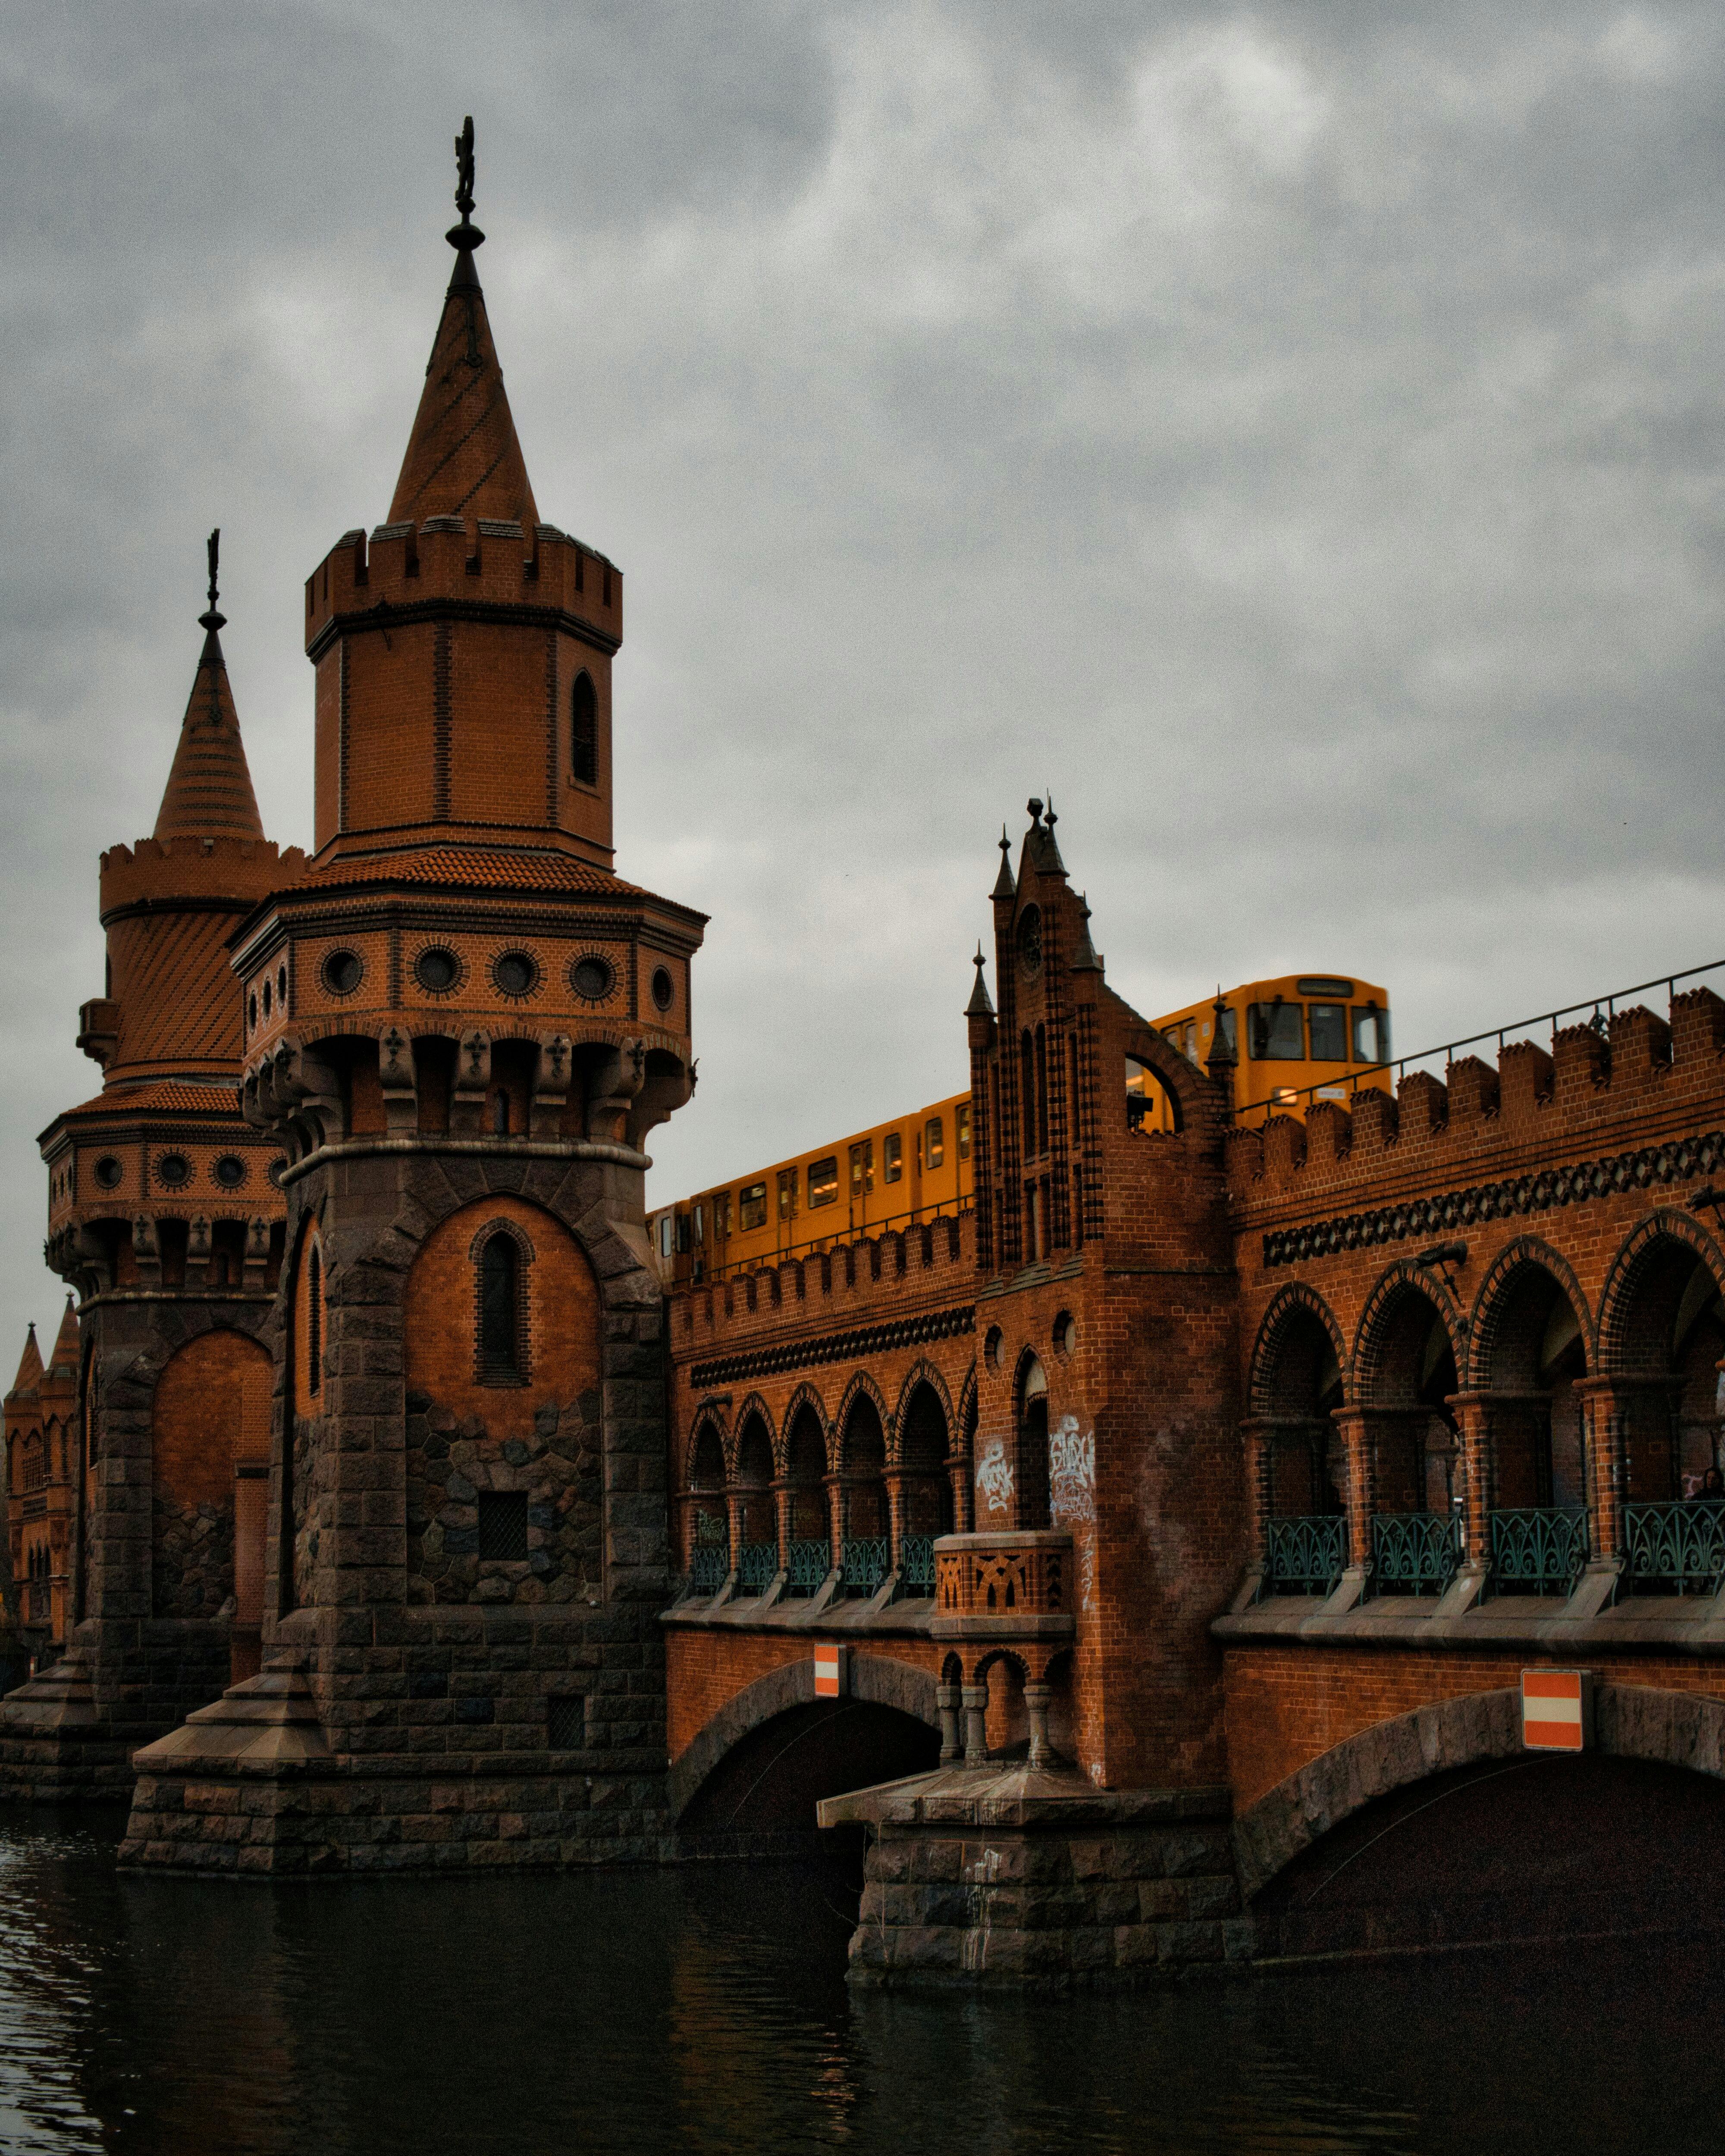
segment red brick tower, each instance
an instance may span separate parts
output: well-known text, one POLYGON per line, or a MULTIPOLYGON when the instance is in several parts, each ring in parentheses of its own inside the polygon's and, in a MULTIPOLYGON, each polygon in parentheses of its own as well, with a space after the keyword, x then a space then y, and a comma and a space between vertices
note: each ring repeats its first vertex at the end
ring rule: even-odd
POLYGON ((665 1695, 656 1613, 667 1589, 660 1297, 644 1230, 644 1139, 691 1091, 689 967, 704 918, 620 880, 612 871, 611 660, 622 639, 622 577, 606 558, 538 520, 475 267, 470 127, 462 141, 454 264, 388 523, 345 535, 306 583, 306 649, 316 670, 316 852, 304 875, 256 908, 233 945, 244 996, 245 1111, 285 1148, 288 1228, 270 1507, 264 1677, 143 1756, 128 1856, 171 1861, 182 1788, 254 1742, 260 1711, 297 1761, 245 1850, 213 1835, 199 1861, 233 1867, 449 1861, 495 1854, 501 1820, 526 1821, 517 1853, 538 1863, 655 1848, 661 1824, 665 1695), (326 1779, 315 1829, 301 1814, 307 1778, 326 1779))
POLYGON ((125 1753, 218 1694, 237 1666, 255 1666, 258 1609, 246 1606, 242 1576, 261 1562, 261 1461, 267 1440, 268 1336, 282 1245, 283 1200, 273 1178, 280 1148, 240 1116, 237 1093, 242 1029, 226 942, 244 916, 304 860, 264 838, 220 640, 213 533, 204 639, 153 835, 102 855, 100 906, 108 945, 105 994, 82 1006, 79 1043, 104 1071, 101 1093, 57 1118, 40 1140, 49 1176, 48 1260, 78 1291, 81 1322, 55 1347, 80 1362, 64 1496, 66 1558, 54 1577, 54 1639, 68 1648, 67 1669, 28 1685, 0 1707, 0 1788, 61 1796, 126 1781, 125 1753))

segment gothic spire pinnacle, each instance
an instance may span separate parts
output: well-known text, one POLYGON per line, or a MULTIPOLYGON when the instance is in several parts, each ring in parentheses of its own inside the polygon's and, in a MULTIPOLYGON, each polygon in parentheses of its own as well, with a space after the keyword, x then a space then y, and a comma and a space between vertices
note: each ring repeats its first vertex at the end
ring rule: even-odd
POLYGON ((1091 911, 1087 903, 1087 894, 1080 894, 1081 927, 1077 951, 1070 963, 1069 971, 1086 971, 1103 972, 1102 963, 1094 948, 1089 929, 1091 911))
POLYGON ((471 115, 465 116, 463 130, 454 141, 459 179, 454 198, 461 220, 445 234, 448 243, 459 252, 470 253, 484 244, 485 234, 470 222, 475 202, 475 129, 471 115))
POLYGON ((44 1367, 36 1338, 34 1325, 31 1322, 27 1332, 27 1339, 12 1391, 15 1393, 23 1392, 38 1382, 44 1374, 44 1367))
POLYGON ((966 1016, 993 1016, 993 1009, 986 985, 983 971, 986 963, 979 940, 973 963, 976 968, 976 978, 972 993, 966 1008, 966 1016))
POLYGON ((208 611, 199 618, 199 624, 213 635, 226 624, 226 618, 218 611, 218 578, 220 531, 218 527, 212 531, 207 542, 208 573, 208 611))
POLYGON ((1016 896, 1016 887, 1010 867, 1011 843, 1003 823, 1001 839, 999 843, 1002 856, 1002 862, 991 896, 992 899, 1011 901, 1016 896))

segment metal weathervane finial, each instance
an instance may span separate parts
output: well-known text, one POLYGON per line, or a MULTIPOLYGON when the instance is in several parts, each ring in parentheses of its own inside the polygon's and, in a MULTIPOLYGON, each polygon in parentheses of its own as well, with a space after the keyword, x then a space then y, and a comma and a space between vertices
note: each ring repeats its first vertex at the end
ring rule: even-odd
POLYGON ((218 526, 209 534, 207 544, 208 573, 208 610, 199 618, 200 624, 213 633, 226 624, 226 618, 219 611, 218 606, 218 578, 220 531, 218 526))
POLYGON ((458 183, 454 198, 462 221, 445 235, 451 245, 459 249, 471 249, 483 244, 485 234, 470 221, 475 203, 475 131, 472 116, 466 116, 461 133, 454 140, 458 168, 458 183))

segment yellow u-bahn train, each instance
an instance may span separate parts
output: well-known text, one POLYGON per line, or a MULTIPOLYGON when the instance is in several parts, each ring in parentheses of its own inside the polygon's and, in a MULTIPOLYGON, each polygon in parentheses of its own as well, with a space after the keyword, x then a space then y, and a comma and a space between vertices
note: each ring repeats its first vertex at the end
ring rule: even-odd
MULTIPOLYGON (((655 1259, 666 1286, 716 1279, 969 1209, 973 1186, 971 1096, 967 1091, 649 1212, 648 1222, 655 1259)), ((1361 1086, 1388 1086, 1390 1052, 1389 998, 1380 986, 1337 975, 1300 974, 1245 983, 1220 994, 1220 1021, 1235 1057, 1235 1109, 1239 1120, 1254 1122, 1271 1113, 1302 1115, 1313 1099, 1343 1100, 1361 1086)), ((1201 1066, 1209 1059, 1218 998, 1210 995, 1153 1021, 1172 1045, 1201 1066)), ((1130 1062, 1124 1078, 1129 1123, 1148 1131, 1169 1127, 1168 1104, 1154 1081, 1130 1062)))

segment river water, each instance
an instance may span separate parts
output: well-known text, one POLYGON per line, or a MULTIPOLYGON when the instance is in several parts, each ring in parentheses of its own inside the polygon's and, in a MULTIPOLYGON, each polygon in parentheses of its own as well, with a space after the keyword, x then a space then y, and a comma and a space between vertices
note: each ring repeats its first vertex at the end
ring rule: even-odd
POLYGON ((319 1884, 287 1888, 120 1877, 112 1866, 118 1820, 0 1811, 0 2149, 369 2156, 659 2151, 846 2150, 858 2156, 945 2156, 947 2151, 1409 2153, 1716 2152, 1725 2138, 1725 1943, 1659 1943, 1305 1968, 1196 1991, 1055 2000, 847 1994, 842 1972, 856 1881, 838 1866, 689 1866, 672 1871, 319 1884))

